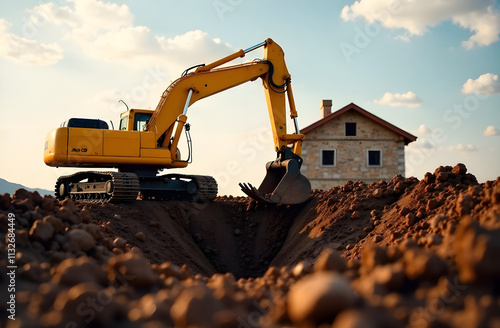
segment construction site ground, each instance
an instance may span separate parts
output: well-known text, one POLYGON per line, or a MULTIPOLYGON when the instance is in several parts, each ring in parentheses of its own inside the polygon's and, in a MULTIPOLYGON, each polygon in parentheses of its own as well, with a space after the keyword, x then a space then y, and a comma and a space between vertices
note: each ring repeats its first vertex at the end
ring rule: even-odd
POLYGON ((0 303, 2 327, 338 327, 500 327, 500 177, 480 184, 462 163, 455 166, 443 166, 419 179, 396 176, 391 180, 367 184, 358 180, 327 190, 313 190, 308 201, 299 205, 276 205, 259 203, 246 197, 223 196, 210 203, 173 201, 142 201, 120 204, 59 201, 20 189, 13 195, 0 195, 0 226, 1 242, 0 303), (15 221, 15 320, 10 319, 8 260, 12 217, 15 221))

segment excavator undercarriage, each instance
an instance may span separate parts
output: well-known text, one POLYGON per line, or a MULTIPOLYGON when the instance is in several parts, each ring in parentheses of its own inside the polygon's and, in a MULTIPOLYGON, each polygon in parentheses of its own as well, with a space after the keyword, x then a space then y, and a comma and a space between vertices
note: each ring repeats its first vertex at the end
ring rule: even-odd
POLYGON ((137 174, 129 172, 113 172, 87 171, 59 177, 56 183, 55 190, 56 198, 61 199, 68 198, 88 202, 109 202, 114 203, 135 201, 136 199, 151 200, 183 200, 201 202, 213 201, 217 195, 217 184, 214 178, 209 176, 176 174, 169 174, 158 176, 138 176, 137 174))

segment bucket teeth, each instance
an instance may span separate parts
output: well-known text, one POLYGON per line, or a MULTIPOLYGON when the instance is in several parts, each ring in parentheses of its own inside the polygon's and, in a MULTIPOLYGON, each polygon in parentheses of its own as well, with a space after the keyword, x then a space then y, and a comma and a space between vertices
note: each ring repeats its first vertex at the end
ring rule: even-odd
POLYGON ((263 194, 252 185, 249 183, 239 183, 239 185, 242 191, 250 197, 258 201, 260 201, 270 203, 274 203, 271 199, 263 194))

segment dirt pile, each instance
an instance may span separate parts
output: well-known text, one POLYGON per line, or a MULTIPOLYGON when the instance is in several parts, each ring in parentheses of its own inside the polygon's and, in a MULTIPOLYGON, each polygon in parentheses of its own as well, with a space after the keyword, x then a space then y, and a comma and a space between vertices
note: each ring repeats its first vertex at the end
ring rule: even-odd
MULTIPOLYGON (((202 326, 206 327, 317 326, 324 324, 334 327, 500 327, 500 178, 479 185, 462 163, 454 166, 440 167, 420 180, 396 176, 391 180, 368 184, 358 181, 324 191, 314 190, 306 203, 294 206, 264 205, 243 197, 218 197, 213 203, 161 202, 139 201, 132 204, 88 204, 57 200, 20 190, 13 195, 0 195, 1 270, 0 281, 2 292, 8 289, 7 260, 9 218, 15 215, 16 313, 16 321, 1 318, 3 327, 100 327, 116 326, 139 327, 202 326)), ((1 311, 7 311, 8 294, 1 292, 1 311)))

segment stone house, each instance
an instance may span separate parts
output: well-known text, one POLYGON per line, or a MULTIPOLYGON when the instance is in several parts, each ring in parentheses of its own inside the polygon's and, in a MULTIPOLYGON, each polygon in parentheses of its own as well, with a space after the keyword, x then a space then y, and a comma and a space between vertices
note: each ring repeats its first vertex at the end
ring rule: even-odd
POLYGON ((301 171, 311 182, 313 189, 329 189, 333 186, 343 185, 349 180, 353 181, 362 180, 367 183, 390 179, 397 174, 405 175, 405 146, 417 139, 417 137, 372 114, 364 109, 352 103, 332 113, 332 100, 322 100, 321 105, 322 119, 302 129, 301 132, 307 136, 303 144, 302 155, 304 162, 301 171))

